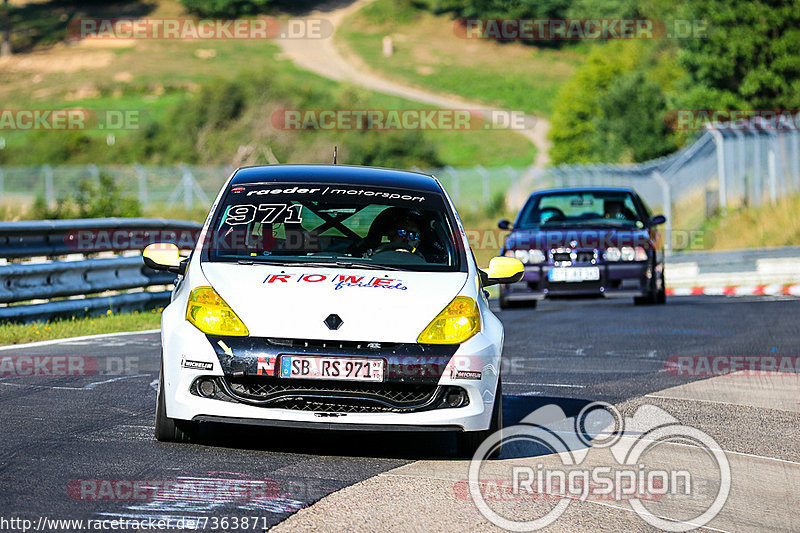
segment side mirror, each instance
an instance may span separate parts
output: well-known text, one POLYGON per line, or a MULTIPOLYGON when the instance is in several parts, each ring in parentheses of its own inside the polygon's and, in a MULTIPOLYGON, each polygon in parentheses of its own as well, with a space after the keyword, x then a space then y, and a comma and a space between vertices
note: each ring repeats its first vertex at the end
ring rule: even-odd
POLYGON ((655 226, 666 223, 666 217, 663 215, 655 215, 657 216, 652 217, 650 221, 650 226, 655 226))
POLYGON ((502 230, 511 230, 513 227, 511 223, 507 220, 503 219, 498 222, 498 228, 502 230))
POLYGON ((179 249, 175 244, 169 243, 154 243, 147 246, 144 250, 142 256, 145 265, 155 270, 162 270, 183 275, 189 262, 179 255, 179 249))
POLYGON ((524 273, 524 266, 522 262, 517 259, 508 257, 496 257, 491 259, 489 266, 488 271, 480 270, 481 280, 484 286, 489 286, 499 284, 515 283, 521 279, 524 273))

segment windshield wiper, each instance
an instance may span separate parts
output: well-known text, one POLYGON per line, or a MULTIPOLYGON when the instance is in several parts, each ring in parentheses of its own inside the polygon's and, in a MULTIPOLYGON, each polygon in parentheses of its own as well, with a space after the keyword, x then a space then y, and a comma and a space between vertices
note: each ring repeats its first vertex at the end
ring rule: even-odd
POLYGON ((265 264, 265 265, 297 267, 308 266, 313 266, 326 267, 335 266, 349 268, 362 268, 372 270, 401 271, 403 269, 399 267, 384 265, 344 261, 293 261, 287 262, 264 260, 257 260, 239 259, 236 264, 244 265, 265 264))
POLYGON ((403 269, 394 266, 390 266, 377 264, 364 263, 343 261, 337 261, 334 263, 338 266, 347 267, 358 267, 373 270, 389 270, 398 271, 403 269))

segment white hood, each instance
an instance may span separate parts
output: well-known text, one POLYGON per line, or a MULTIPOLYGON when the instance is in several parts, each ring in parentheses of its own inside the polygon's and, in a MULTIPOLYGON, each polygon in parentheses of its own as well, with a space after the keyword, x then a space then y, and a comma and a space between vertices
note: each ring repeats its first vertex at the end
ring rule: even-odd
POLYGON ((421 332, 440 311, 460 292, 468 276, 462 272, 444 273, 370 270, 353 268, 290 267, 203 262, 201 268, 209 283, 232 308, 248 328, 251 336, 308 339, 390 342, 415 342, 421 332), (337 330, 331 330, 323 322, 331 314, 337 314, 343 322, 337 330))

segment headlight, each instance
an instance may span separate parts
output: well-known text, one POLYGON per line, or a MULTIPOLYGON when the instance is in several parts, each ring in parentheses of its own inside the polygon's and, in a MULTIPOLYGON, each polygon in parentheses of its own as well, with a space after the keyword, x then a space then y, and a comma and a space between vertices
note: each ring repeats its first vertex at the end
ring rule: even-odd
POLYGON ((527 264, 530 260, 530 255, 528 251, 526 250, 515 250, 514 253, 514 257, 522 262, 522 263, 527 264))
POLYGON ((611 261, 615 262, 620 260, 621 253, 619 249, 615 247, 610 247, 606 249, 604 256, 607 261, 611 261))
POLYGON ((194 288, 189 296, 186 312, 186 320, 206 334, 227 336, 249 336, 249 331, 232 309, 216 292, 212 287, 208 286, 194 288))
POLYGON ((534 249, 530 250, 507 250, 504 254, 504 256, 518 259, 524 264, 537 264, 545 262, 546 257, 543 251, 534 249))
POLYGON ((537 249, 533 249, 529 251, 529 262, 533 264, 543 263, 547 259, 543 251, 537 249))
POLYGON ((480 321, 480 313, 476 302, 471 298, 463 296, 458 296, 442 311, 431 322, 418 337, 417 342, 428 344, 461 344, 479 332, 481 328, 480 321))
POLYGON ((638 247, 635 247, 635 260, 638 261, 645 261, 648 259, 648 255, 646 249, 640 246, 636 246, 638 247))
POLYGON ((634 248, 625 246, 620 249, 620 256, 623 261, 633 261, 635 257, 635 253, 634 248))

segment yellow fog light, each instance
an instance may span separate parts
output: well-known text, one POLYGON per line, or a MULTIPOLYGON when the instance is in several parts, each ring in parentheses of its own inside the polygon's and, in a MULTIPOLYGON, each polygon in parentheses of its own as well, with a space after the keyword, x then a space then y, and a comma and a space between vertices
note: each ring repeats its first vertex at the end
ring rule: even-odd
POLYGON ((211 286, 196 287, 191 293, 189 297, 186 312, 186 319, 205 334, 228 336, 249 336, 249 331, 232 309, 216 292, 211 286))
POLYGON ((458 296, 425 328, 418 338, 418 343, 437 344, 459 344, 466 341, 480 331, 480 313, 476 302, 471 298, 463 296, 458 296))

